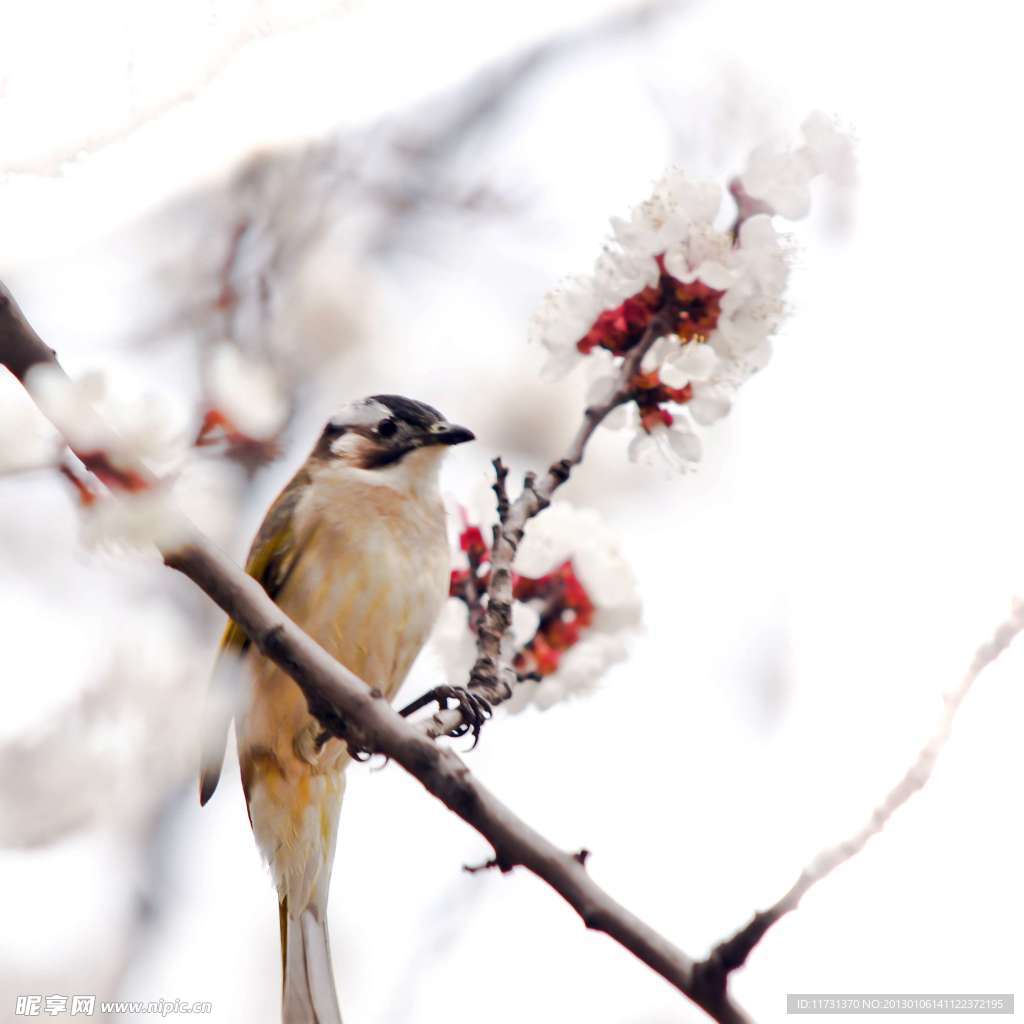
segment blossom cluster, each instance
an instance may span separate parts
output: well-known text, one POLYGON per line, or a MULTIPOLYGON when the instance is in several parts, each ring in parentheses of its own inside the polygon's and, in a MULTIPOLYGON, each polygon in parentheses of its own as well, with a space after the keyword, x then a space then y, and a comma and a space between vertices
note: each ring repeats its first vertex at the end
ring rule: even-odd
POLYGON ((135 491, 146 489, 140 470, 143 463, 155 471, 177 468, 184 457, 187 447, 184 412, 159 395, 130 396, 116 389, 108 375, 93 371, 72 379, 55 366, 40 363, 29 371, 26 384, 38 407, 80 458, 105 483, 120 490, 135 491))
POLYGON ((55 366, 40 364, 30 369, 25 382, 39 409, 57 429, 52 442, 54 466, 73 484, 81 504, 83 539, 90 545, 116 544, 142 548, 152 544, 169 544, 179 537, 184 526, 172 502, 173 474, 180 470, 189 449, 185 409, 159 396, 129 396, 115 388, 109 377, 93 371, 71 379, 55 366), (60 457, 58 437, 65 441, 79 462, 60 457), (118 500, 106 500, 96 486, 96 481, 117 495, 118 500), (157 473, 167 474, 161 481, 157 473))
MULTIPOLYGON (((531 521, 513 566, 513 665, 523 680, 504 706, 515 712, 530 704, 546 709, 564 698, 592 690, 609 667, 626 656, 626 639, 640 622, 640 601, 631 572, 618 547, 616 537, 596 513, 559 501, 531 521)), ((490 577, 490 547, 480 526, 469 521, 464 512, 448 602, 433 638, 450 679, 465 678, 475 659, 475 631, 484 607, 482 603, 490 577)))
POLYGON ((789 266, 787 241, 774 225, 773 214, 796 218, 809 210, 811 179, 822 173, 841 180, 849 175, 851 144, 823 115, 812 115, 803 125, 803 144, 794 148, 767 146, 756 149, 733 191, 738 211, 728 224, 721 224, 722 190, 715 184, 690 180, 682 171, 671 171, 657 183, 650 198, 634 209, 628 219, 612 219, 612 234, 590 275, 573 278, 548 295, 532 323, 531 336, 549 352, 549 370, 562 374, 589 357, 594 368, 588 404, 613 403, 618 407, 606 420, 607 426, 635 426, 637 433, 630 446, 631 458, 643 460, 658 451, 678 469, 687 469, 702 458, 702 442, 697 427, 708 427, 730 411, 737 389, 770 359, 772 338, 782 318, 789 266), (637 365, 627 357, 639 346, 645 347, 637 365))
MULTIPOLYGON (((108 374, 92 371, 72 379, 56 366, 41 363, 30 370, 25 383, 35 403, 8 411, 4 421, 14 425, 19 437, 37 441, 20 462, 10 459, 11 469, 35 465, 56 468, 74 487, 82 509, 82 535, 87 544, 138 548, 175 543, 183 526, 177 503, 208 513, 213 504, 206 500, 206 492, 216 485, 207 471, 211 461, 192 458, 195 448, 216 449, 245 465, 258 466, 279 454, 277 439, 289 411, 269 366, 257 359, 247 360, 227 341, 213 347, 207 368, 201 424, 197 433, 190 430, 192 416, 186 405, 161 395, 134 395, 118 388, 108 374), (117 492, 118 501, 107 500, 104 491, 117 492), (66 456, 65 443, 76 458, 66 456)), ((0 471, 9 461, 0 456, 0 471)))
POLYGON ((207 364, 205 381, 206 405, 196 442, 201 447, 222 443, 227 453, 256 464, 271 460, 279 453, 278 437, 288 417, 288 405, 273 368, 255 355, 246 356, 231 342, 224 340, 213 346, 207 364))

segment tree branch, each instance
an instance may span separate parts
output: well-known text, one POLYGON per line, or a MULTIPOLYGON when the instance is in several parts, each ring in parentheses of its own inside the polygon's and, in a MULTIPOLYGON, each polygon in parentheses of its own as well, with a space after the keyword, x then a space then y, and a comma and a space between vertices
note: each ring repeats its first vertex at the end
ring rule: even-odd
POLYGON ((882 831, 896 812, 924 787, 931 777, 935 764, 951 733, 955 716, 980 673, 997 658, 1024 629, 1024 603, 1015 600, 1009 618, 998 626, 991 639, 977 650, 966 673, 958 685, 945 695, 943 713, 935 730, 901 779, 885 797, 858 831, 843 841, 820 852, 804 869, 789 890, 772 906, 755 914, 745 926, 715 947, 706 959, 696 964, 694 974, 700 985, 710 993, 724 992, 729 974, 744 964, 751 953, 770 928, 785 915, 796 909, 801 899, 811 888, 861 851, 870 839, 882 831))
MULTIPOLYGON (((162 553, 166 564, 190 578, 244 629, 260 652, 280 666, 302 688, 312 712, 331 733, 386 755, 415 777, 431 793, 490 842, 497 862, 506 867, 522 866, 546 882, 574 909, 588 928, 606 933, 722 1024, 744 1024, 748 1019, 724 991, 711 993, 701 986, 690 957, 613 899, 591 879, 578 855, 561 850, 529 826, 477 781, 455 751, 437 746, 424 732, 398 715, 381 695, 340 664, 284 614, 260 586, 189 526, 188 541, 162 553)), ((509 567, 525 522, 543 506, 580 458, 590 436, 603 417, 589 413, 565 460, 555 464, 538 488, 531 479, 501 525, 504 565, 509 567)), ((21 380, 36 363, 56 363, 55 354, 36 336, 7 290, 0 283, 0 360, 21 380)), ((635 364, 643 355, 635 352, 635 364)))
POLYGON ((6 287, 0 284, 0 353, 3 363, 19 381, 24 382, 26 375, 33 366, 40 363, 57 364, 56 352, 48 347, 29 324, 6 287))

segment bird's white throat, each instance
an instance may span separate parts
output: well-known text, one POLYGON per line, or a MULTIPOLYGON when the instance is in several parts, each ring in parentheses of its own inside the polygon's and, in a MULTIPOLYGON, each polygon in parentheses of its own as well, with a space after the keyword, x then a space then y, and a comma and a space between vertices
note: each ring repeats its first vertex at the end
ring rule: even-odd
POLYGON ((446 446, 432 445, 411 451, 392 464, 371 469, 364 468, 353 465, 343 457, 332 459, 317 470, 314 476, 314 486, 318 483, 343 485, 348 482, 389 488, 401 494, 421 500, 440 497, 439 480, 441 463, 448 450, 446 446))

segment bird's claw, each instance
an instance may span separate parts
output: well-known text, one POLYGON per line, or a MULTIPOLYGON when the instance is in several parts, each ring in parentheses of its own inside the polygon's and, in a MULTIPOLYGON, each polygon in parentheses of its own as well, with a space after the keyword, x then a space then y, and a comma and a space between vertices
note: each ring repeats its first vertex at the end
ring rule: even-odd
POLYGON ((492 716, 493 711, 488 701, 478 694, 464 687, 441 685, 429 691, 399 712, 404 718, 432 703, 437 702, 440 713, 449 710, 449 702, 454 702, 454 706, 461 712, 463 721, 447 735, 456 738, 471 733, 473 737, 472 750, 478 741, 483 723, 492 716))

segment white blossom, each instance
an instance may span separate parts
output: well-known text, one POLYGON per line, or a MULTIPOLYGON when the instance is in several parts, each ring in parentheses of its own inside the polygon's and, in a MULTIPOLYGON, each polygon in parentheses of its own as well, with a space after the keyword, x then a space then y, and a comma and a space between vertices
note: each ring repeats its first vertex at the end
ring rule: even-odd
POLYGON ((855 170, 855 161, 853 140, 850 135, 840 130, 835 120, 820 111, 810 113, 801 128, 809 155, 818 173, 825 175, 839 184, 849 184, 852 180, 855 170))
POLYGON ((808 154, 803 149, 791 150, 774 143, 765 143, 755 149, 749 157, 747 167, 741 177, 743 187, 750 196, 765 202, 778 214, 791 220, 800 219, 809 212, 811 199, 809 184, 815 173, 815 167, 808 154))
POLYGON ((693 224, 710 223, 715 219, 721 203, 721 190, 714 183, 691 180, 680 168, 672 168, 654 186, 651 197, 633 209, 628 222, 613 217, 612 225, 615 238, 628 251, 652 255, 665 251, 675 242, 685 237, 693 224))
POLYGON ((464 685, 475 661, 476 653, 475 636, 469 626, 469 608, 460 600, 451 597, 442 608, 431 635, 431 645, 439 660, 447 682, 453 685, 464 685))
MULTIPOLYGON (((600 310, 614 308, 631 296, 644 289, 657 283, 660 271, 653 254, 640 249, 631 250, 610 244, 605 247, 595 265, 591 279, 594 292, 594 299, 600 310)), ((589 328, 589 322, 581 335, 589 328)))
POLYGON ((619 386, 618 368, 612 355, 604 349, 596 349, 587 356, 586 364, 589 379, 584 399, 587 407, 604 404, 612 398, 619 386))
POLYGON ((644 356, 640 363, 641 372, 650 373, 656 371, 665 361, 669 355, 681 341, 676 335, 665 335, 655 340, 644 356))
POLYGON ((544 711, 569 697, 588 695, 598 688, 601 677, 614 665, 626 659, 628 651, 627 643, 622 635, 591 631, 587 638, 568 650, 562 657, 557 672, 538 683, 524 682, 511 699, 509 710, 515 712, 531 703, 544 711))
POLYGON ((213 407, 223 413, 232 426, 247 437, 257 440, 266 440, 275 437, 287 418, 288 406, 272 367, 252 356, 244 356, 235 344, 225 341, 214 346, 208 367, 206 383, 209 401, 213 407))
POLYGON ((658 339, 645 355, 640 368, 646 373, 657 372, 664 386, 679 389, 689 386, 691 395, 682 412, 674 411, 671 427, 650 418, 620 416, 619 421, 637 423, 637 431, 629 447, 630 459, 647 465, 660 460, 682 473, 693 469, 702 457, 703 445, 697 428, 710 426, 729 413, 738 390, 749 377, 767 363, 771 353, 770 339, 785 313, 783 300, 789 269, 787 245, 768 215, 760 214, 747 219, 741 225, 736 244, 725 248, 709 230, 701 233, 695 246, 683 241, 677 245, 673 265, 666 256, 666 270, 689 277, 689 283, 700 278, 708 288, 728 283, 721 291, 716 325, 705 342, 671 335, 658 339), (706 281, 701 276, 708 265, 713 268, 706 281), (715 260, 704 259, 711 252, 715 260))
POLYGON ((667 355, 659 370, 660 379, 668 386, 674 388, 682 388, 689 384, 706 381, 712 377, 720 361, 714 349, 708 345, 692 341, 685 344, 677 343, 667 355))
MULTIPOLYGON (((700 237, 706 237, 708 246, 718 246, 710 227, 721 204, 721 190, 715 184, 690 180, 680 169, 672 169, 655 184, 651 197, 633 210, 628 220, 612 218, 612 237, 607 241, 590 274, 570 278, 548 293, 531 322, 530 339, 544 348, 548 355, 544 373, 559 378, 574 369, 584 359, 576 347, 603 311, 614 308, 638 292, 657 283, 659 272, 655 257, 688 238, 691 232, 700 237)), ((706 272, 714 274, 710 261, 706 272)))
POLYGON ((755 149, 740 180, 745 191, 772 211, 753 214, 741 208, 738 232, 715 226, 722 193, 715 185, 690 180, 675 169, 657 182, 650 197, 633 209, 627 219, 612 219, 612 233, 591 275, 576 277, 549 295, 534 320, 533 337, 549 351, 549 367, 561 373, 578 365, 583 357, 577 348, 603 312, 615 311, 624 301, 635 296, 639 304, 626 310, 626 323, 603 324, 589 355, 591 374, 587 395, 588 406, 606 401, 621 384, 622 348, 637 342, 626 333, 655 323, 649 311, 661 308, 641 292, 657 283, 676 290, 672 301, 680 303, 678 333, 658 338, 645 353, 639 368, 646 377, 636 401, 615 409, 603 422, 612 429, 633 425, 637 431, 629 447, 630 458, 644 463, 660 457, 683 472, 700 462, 703 446, 698 427, 708 427, 729 413, 740 386, 771 359, 771 340, 785 313, 784 296, 789 274, 789 243, 773 222, 773 213, 796 219, 808 213, 811 180, 820 174, 847 181, 852 167, 852 143, 829 118, 814 113, 802 125, 803 143, 794 149, 770 143, 755 149), (667 282, 656 263, 661 255, 667 282), (683 404, 683 413, 665 407, 683 404))
POLYGON ((606 604, 620 602, 629 594, 632 586, 629 565, 620 551, 618 536, 595 510, 578 507, 566 501, 557 501, 531 520, 518 550, 514 565, 515 572, 535 578, 548 574, 566 560, 572 557, 575 571, 593 600, 606 604))
POLYGON ((710 426, 727 415, 731 410, 734 392, 726 383, 714 381, 696 382, 693 386, 693 396, 687 404, 687 409, 695 422, 701 426, 710 426))
POLYGON ((723 292, 716 326, 706 342, 684 342, 675 334, 657 340, 646 355, 641 368, 646 372, 658 371, 662 383, 675 389, 690 386, 692 396, 684 407, 689 416, 675 412, 671 428, 657 423, 640 428, 630 447, 630 458, 646 464, 662 458, 679 471, 691 470, 701 458, 702 446, 696 427, 708 427, 729 413, 738 390, 749 377, 767 363, 771 352, 770 340, 784 314, 783 297, 788 278, 789 267, 787 245, 768 215, 758 214, 742 222, 736 244, 720 263, 727 268, 733 282, 723 292))
POLYGON ((602 308, 592 281, 580 277, 570 279, 548 293, 532 319, 529 332, 531 340, 547 350, 548 356, 545 373, 552 378, 560 377, 571 371, 583 358, 576 348, 577 341, 587 332, 602 308))
POLYGON ((717 290, 727 289, 737 277, 731 265, 734 261, 734 250, 730 233, 712 228, 710 223, 693 224, 686 236, 665 251, 665 268, 672 276, 685 283, 691 283, 698 279, 708 286, 717 290))
POLYGON ((567 502, 555 502, 530 522, 514 562, 515 572, 534 578, 543 577, 568 560, 595 607, 594 622, 582 632, 580 640, 563 654, 556 671, 539 682, 527 681, 517 687, 507 706, 510 711, 519 711, 530 703, 544 709, 567 697, 588 693, 595 689, 608 668, 625 657, 627 637, 640 625, 642 614, 641 599, 631 567, 621 551, 617 533, 608 526, 596 511, 577 507, 567 502))
POLYGON ((792 220, 806 216, 810 208, 810 183, 815 176, 823 174, 840 183, 849 183, 853 173, 853 142, 824 114, 816 111, 807 118, 802 127, 804 145, 791 148, 777 142, 765 143, 754 150, 741 177, 742 186, 751 197, 766 202, 775 213, 792 220))
POLYGON ((648 429, 640 427, 629 446, 628 452, 630 460, 642 464, 652 465, 661 460, 679 472, 689 472, 700 462, 703 454, 703 443, 700 436, 692 427, 687 418, 680 414, 675 414, 673 424, 669 426, 659 423, 648 429))
POLYGON ((746 282, 748 288, 753 286, 765 292, 781 293, 785 286, 789 267, 784 236, 777 231, 769 215, 757 214, 746 219, 739 228, 736 261, 741 270, 737 280, 746 282))

